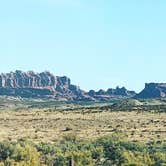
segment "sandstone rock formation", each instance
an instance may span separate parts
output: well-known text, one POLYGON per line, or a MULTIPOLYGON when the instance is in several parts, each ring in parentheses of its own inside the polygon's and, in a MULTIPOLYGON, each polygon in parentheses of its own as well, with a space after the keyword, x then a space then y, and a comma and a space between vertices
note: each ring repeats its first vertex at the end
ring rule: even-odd
POLYGON ((145 87, 140 93, 135 96, 135 98, 161 98, 166 97, 166 83, 147 83, 146 82, 145 87))
POLYGON ((23 72, 18 70, 15 71, 17 72, 13 72, 5 74, 1 74, 0 77, 0 95, 7 95, 25 97, 49 97, 61 100, 72 99, 79 99, 78 94, 83 97, 86 98, 85 92, 81 90, 80 89, 79 87, 72 85, 70 79, 64 76, 62 77, 55 76, 49 72, 35 73, 32 71, 27 72, 23 72))
POLYGON ((107 91, 101 90, 100 89, 97 93, 93 90, 89 91, 88 93, 82 90, 77 86, 71 84, 71 80, 68 77, 64 76, 63 77, 55 76, 49 72, 47 71, 40 73, 36 73, 32 71, 27 72, 23 72, 19 70, 14 71, 16 72, 11 72, 6 74, 2 73, 0 76, 0 95, 15 96, 25 97, 30 98, 30 97, 37 98, 53 98, 57 100, 86 100, 90 101, 95 100, 108 100, 116 96, 117 97, 121 96, 122 97, 129 97, 135 95, 135 92, 131 91, 128 91, 125 87, 121 88, 117 87, 116 89, 108 89, 107 91))
POLYGON ((90 96, 96 99, 101 100, 109 100, 116 97, 132 97, 137 94, 133 91, 130 91, 128 90, 124 87, 121 88, 117 87, 116 89, 112 89, 110 88, 106 91, 105 91, 101 89, 99 91, 95 92, 94 90, 90 90, 88 93, 90 96))

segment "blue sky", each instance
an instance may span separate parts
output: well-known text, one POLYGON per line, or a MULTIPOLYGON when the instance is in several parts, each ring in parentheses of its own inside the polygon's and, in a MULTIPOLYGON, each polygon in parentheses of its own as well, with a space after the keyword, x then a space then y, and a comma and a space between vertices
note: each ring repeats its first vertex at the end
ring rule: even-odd
POLYGON ((145 82, 166 82, 165 72, 166 52, 166 0, 73 0, 6 0, 1 2, 0 9, 0 57, 1 63, 0 68, 0 72, 7 72, 19 69, 26 71, 33 70, 38 72, 48 70, 52 72, 56 75, 67 75, 72 79, 72 83, 77 84, 82 88, 86 90, 93 89, 106 89, 111 87, 122 86, 139 91, 143 88, 145 82))

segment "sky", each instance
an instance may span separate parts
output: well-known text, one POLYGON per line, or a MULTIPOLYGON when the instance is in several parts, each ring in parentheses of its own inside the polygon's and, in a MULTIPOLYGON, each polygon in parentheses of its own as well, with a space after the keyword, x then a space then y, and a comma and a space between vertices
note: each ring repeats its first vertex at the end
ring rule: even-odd
POLYGON ((165 0, 14 0, 6 0, 1 2, 0 9, 0 72, 8 72, 18 70, 28 71, 33 70, 37 72, 41 72, 47 70, 59 76, 65 75, 71 78, 73 84, 79 85, 81 88, 86 90, 93 89, 97 90, 124 86, 129 89, 139 92, 144 87, 144 82, 166 82, 165 72, 166 68, 166 2, 165 0))

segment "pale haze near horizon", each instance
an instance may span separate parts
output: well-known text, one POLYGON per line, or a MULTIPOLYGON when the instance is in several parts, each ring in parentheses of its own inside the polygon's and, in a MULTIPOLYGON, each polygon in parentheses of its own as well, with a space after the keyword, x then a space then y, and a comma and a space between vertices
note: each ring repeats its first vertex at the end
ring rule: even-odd
POLYGON ((28 0, 7 0, 0 3, 0 57, 1 63, 0 68, 0 72, 8 72, 18 70, 26 71, 31 70, 38 72, 48 70, 56 75, 65 75, 71 78, 73 84, 79 85, 83 89, 87 90, 92 89, 98 90, 101 89, 114 88, 117 86, 124 86, 129 89, 139 91, 144 88, 144 82, 166 82, 166 79, 164 75, 166 58, 166 23, 165 19, 166 13, 166 1, 162 0, 141 0, 137 1, 127 0, 107 0, 103 1, 95 0, 90 1, 84 0, 28 0))

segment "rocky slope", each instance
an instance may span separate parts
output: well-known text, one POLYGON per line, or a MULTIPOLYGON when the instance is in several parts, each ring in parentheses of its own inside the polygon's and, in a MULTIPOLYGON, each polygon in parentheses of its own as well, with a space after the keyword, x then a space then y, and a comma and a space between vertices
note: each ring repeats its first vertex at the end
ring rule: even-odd
POLYGON ((30 98, 30 97, 39 98, 53 98, 57 100, 108 100, 114 97, 127 97, 134 96, 136 92, 132 91, 129 91, 123 87, 123 88, 110 89, 106 90, 108 91, 100 90, 96 92, 92 90, 88 92, 88 93, 82 90, 77 86, 73 85, 68 77, 64 76, 63 77, 55 76, 49 72, 35 73, 33 71, 25 72, 24 72, 17 70, 15 72, 11 72, 6 74, 2 73, 0 76, 0 95, 15 96, 25 97, 30 98))
POLYGON ((147 83, 146 82, 145 87, 140 93, 135 96, 135 98, 161 98, 166 97, 166 83, 147 83))

